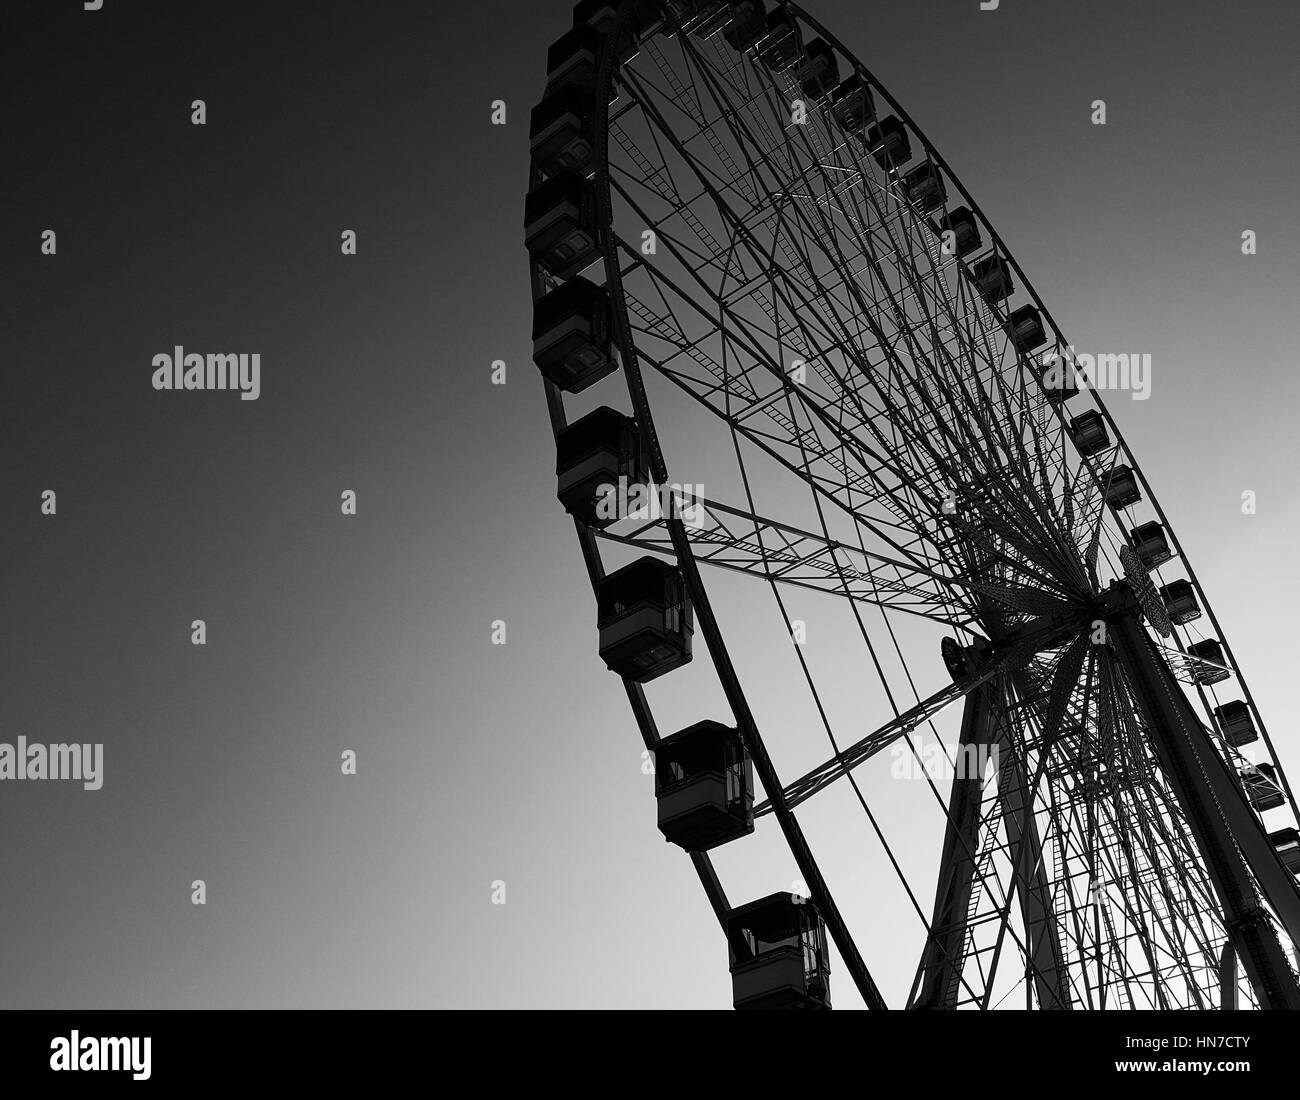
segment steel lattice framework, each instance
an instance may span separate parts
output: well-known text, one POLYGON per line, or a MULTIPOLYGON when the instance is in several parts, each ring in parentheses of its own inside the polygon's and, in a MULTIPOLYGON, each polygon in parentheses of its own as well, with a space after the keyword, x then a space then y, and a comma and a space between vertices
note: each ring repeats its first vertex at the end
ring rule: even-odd
MULTIPOLYGON (((1212 1008, 1237 1002, 1300 1008, 1292 957, 1300 929, 1300 893, 1266 833, 1296 824, 1296 805, 1261 718, 1202 590, 1200 625, 1171 621, 1154 585, 1195 573, 1098 392, 1086 385, 1071 404, 1044 385, 1044 363, 1068 361, 1071 347, 995 230, 915 123, 863 65, 797 4, 780 4, 757 39, 734 33, 740 4, 628 2, 585 6, 603 41, 596 72, 593 181, 604 270, 627 398, 648 448, 652 482, 670 483, 655 423, 683 408, 712 424, 737 461, 739 499, 686 501, 662 514, 577 530, 594 586, 605 576, 603 549, 619 544, 660 555, 680 566, 712 663, 765 792, 756 815, 774 815, 863 1001, 881 1008, 869 944, 856 944, 792 811, 836 783, 850 783, 871 814, 854 774, 950 708, 962 714, 957 751, 996 748, 996 767, 935 792, 944 851, 917 915, 927 932, 908 1007, 990 1007, 1005 1002, 1043 1008, 1212 1008), (728 569, 776 596, 804 588, 848 604, 891 709, 870 728, 831 728, 826 762, 792 780, 780 780, 713 611, 704 577, 728 569), (1265 824, 1238 775, 1252 764, 1215 721, 1216 684, 1226 675, 1251 709, 1282 802, 1265 824), (946 653, 951 681, 923 698, 912 676, 887 678, 878 654, 900 651, 891 625, 900 615, 929 621, 958 639, 946 653), (841 109, 833 83, 819 83, 810 56, 871 93, 876 140, 841 109), (1154 518, 1168 537, 1170 560, 1147 567, 1134 548, 1133 525, 1154 518), (1013 294, 1042 318, 1043 345, 1031 354, 1015 334, 1013 294), (1089 403, 1105 428, 1102 445, 1079 446, 1077 412, 1089 403), (797 60, 772 59, 782 19, 793 29, 797 60), (815 523, 778 518, 796 495, 815 523), (1211 635, 1221 642, 1218 661, 1188 649, 1211 635), (1114 503, 1124 476, 1137 490, 1114 503), (672 400, 650 398, 649 377, 672 400)), ((642 686, 625 681, 647 747, 661 737, 642 686)), ((720 920, 730 908, 708 855, 691 855, 720 920)), ((569 395, 548 381, 547 399, 557 435, 569 422, 569 395)), ((534 264, 537 296, 562 282, 534 264)))

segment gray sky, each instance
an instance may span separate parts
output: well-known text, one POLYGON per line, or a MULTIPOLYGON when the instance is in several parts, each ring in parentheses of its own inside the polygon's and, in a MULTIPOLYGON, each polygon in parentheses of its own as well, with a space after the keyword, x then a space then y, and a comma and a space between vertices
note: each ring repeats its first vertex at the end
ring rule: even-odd
MULTIPOLYGON (((596 658, 593 606, 571 525, 553 498, 553 445, 530 349, 531 302, 522 234, 528 111, 542 92, 546 47, 570 25, 567 3, 223 5, 181 14, 179 5, 108 3, 102 13, 43 13, 30 41, 32 73, 18 123, 26 156, 0 236, 20 292, 3 306, 11 392, 1 414, 8 582, 0 740, 104 742, 104 789, 15 782, 0 789, 4 1004, 11 1007, 382 1006, 724 1007, 731 1002, 724 945, 686 857, 659 837, 639 740, 621 687, 596 658), (151 390, 151 357, 174 346, 262 354, 261 398, 151 390), (58 257, 37 254, 40 230, 58 230, 58 257), (58 517, 37 514, 44 488, 59 491, 58 517), (208 621, 207 647, 189 645, 191 619, 208 621), (359 775, 339 775, 339 752, 357 750, 359 775), (339 256, 342 229, 358 231, 358 256, 339 256), (358 491, 358 516, 339 516, 342 489, 358 491), (487 124, 492 100, 508 102, 508 126, 487 124), (207 100, 208 126, 189 125, 192 99, 207 100), (507 620, 508 645, 489 645, 491 620, 507 620), (488 384, 493 359, 507 360, 509 384, 488 384), (207 906, 189 904, 194 878, 207 881, 207 906), (507 904, 491 905, 493 881, 505 880, 507 904)), ((1153 354, 1152 399, 1108 402, 1195 563, 1287 763, 1300 753, 1291 704, 1297 514, 1293 324, 1298 280, 1296 10, 1268 3, 1181 3, 1039 0, 980 13, 976 0, 877 0, 812 0, 808 6, 890 88, 965 181, 1077 348, 1153 354), (1242 230, 1258 231, 1259 256, 1240 255, 1242 230), (1107 100, 1109 125, 1090 125, 1090 102, 1107 100), (1240 515, 1242 490, 1258 492, 1258 515, 1240 515)), ((855 805, 839 790, 805 818, 866 958, 892 1005, 904 997, 920 941, 855 805)), ((720 856, 734 902, 791 886, 796 872, 767 821, 749 849, 720 856)), ((752 607, 729 579, 716 592, 742 667, 764 670, 784 639, 770 602, 752 607)), ((784 775, 823 750, 801 733, 805 707, 771 681, 753 689, 784 775)), ((661 691, 665 731, 712 704, 702 676, 678 692, 661 691)), ((910 791, 878 789, 887 823, 906 837, 910 791)), ((874 703, 848 669, 838 689, 871 729, 874 703)), ((837 966, 836 1005, 857 1001, 837 966)))

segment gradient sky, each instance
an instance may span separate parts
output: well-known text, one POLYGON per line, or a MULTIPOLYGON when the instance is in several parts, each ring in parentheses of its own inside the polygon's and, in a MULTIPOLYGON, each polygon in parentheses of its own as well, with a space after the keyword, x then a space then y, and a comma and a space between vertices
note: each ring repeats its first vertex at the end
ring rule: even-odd
MULTIPOLYGON (((109 0, 94 14, 71 2, 4 10, 4 28, 31 66, 8 120, 13 150, 0 236, 5 397, 0 406, 4 579, 0 740, 103 742, 104 789, 32 782, 0 785, 0 1003, 7 1007, 724 1007, 730 1003, 725 946, 687 859, 659 837, 639 739, 621 687, 595 656, 594 608, 571 525, 554 499, 552 438, 530 349, 531 299, 522 232, 529 110, 543 89, 546 49, 570 24, 568 2, 193 4, 109 0), (174 347, 262 354, 262 397, 152 391, 151 357, 174 347), (359 255, 340 256, 339 233, 357 230, 359 255), (191 619, 207 620, 207 647, 189 644, 191 619), (358 516, 339 515, 341 490, 358 492, 358 516), (342 750, 358 751, 359 775, 339 775, 342 750), (58 517, 38 514, 44 489, 58 491, 58 517), (58 231, 57 257, 38 254, 45 228, 58 231), (508 125, 488 125, 494 99, 507 101, 508 125), (208 905, 190 905, 192 879, 207 881, 208 905), (489 384, 493 359, 508 362, 508 385, 489 384), (190 125, 192 99, 206 99, 207 126, 190 125), (489 644, 496 618, 508 621, 508 645, 489 644), (507 905, 490 904, 496 879, 507 882, 507 905)), ((890 88, 961 176, 1079 350, 1151 352, 1152 399, 1108 403, 1193 559, 1293 776, 1300 760, 1292 700, 1299 522, 1293 338, 1300 276, 1299 149, 1294 136, 1300 11, 1278 3, 1132 0, 1007 0, 987 14, 972 0, 809 0, 808 8, 890 88), (1243 229, 1258 231, 1259 256, 1239 254, 1243 229), (1095 98, 1108 101, 1109 126, 1089 124, 1095 98), (1258 515, 1240 515, 1241 490, 1258 492, 1258 515)), ((862 953, 897 1004, 916 955, 867 917, 862 953)), ((838 837, 851 861, 862 825, 843 801, 809 814, 810 833, 838 837)), ((794 863, 730 859, 745 891, 789 889, 794 863)), ((878 895, 870 876, 843 886, 846 912, 867 913, 878 895)), ((743 650, 785 643, 778 626, 736 639, 743 650)), ((840 968, 836 1004, 856 1002, 840 968)), ((678 701, 685 722, 701 700, 678 701)))

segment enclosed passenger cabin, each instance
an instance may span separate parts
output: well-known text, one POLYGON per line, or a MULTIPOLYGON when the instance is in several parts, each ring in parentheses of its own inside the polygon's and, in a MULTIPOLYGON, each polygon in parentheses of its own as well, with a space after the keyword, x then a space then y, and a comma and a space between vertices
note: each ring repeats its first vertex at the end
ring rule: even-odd
POLYGON ((1286 800, 1277 780, 1276 770, 1271 764, 1261 763, 1246 769, 1239 773, 1245 792, 1255 809, 1262 812, 1283 805, 1286 800))
MULTIPOLYGON (((632 0, 632 15, 623 26, 627 37, 620 46, 619 61, 627 61, 636 56, 638 40, 663 28, 665 10, 664 0, 632 0)), ((603 35, 614 29, 614 25, 620 7, 619 0, 578 0, 577 4, 573 5, 573 26, 589 26, 603 35)))
POLYGON ((868 129, 866 137, 866 147, 881 168, 888 171, 895 171, 907 163, 912 157, 911 145, 905 126, 897 116, 890 115, 868 129))
POLYGON ((549 176, 568 171, 585 178, 594 171, 594 145, 595 105, 592 91, 567 85, 549 94, 533 109, 530 118, 530 153, 537 166, 549 176))
MULTIPOLYGON (((636 55, 639 38, 661 28, 664 16, 664 5, 662 0, 633 0, 633 13, 625 25, 619 48, 619 59, 623 64, 636 55)), ((620 5, 617 0, 579 0, 574 9, 573 26, 589 26, 603 36, 611 32, 615 24, 620 5)))
POLYGON ((1300 875, 1300 830, 1290 827, 1269 833, 1269 838, 1287 870, 1296 875, 1300 875))
POLYGON ((752 764, 737 730, 714 721, 702 721, 662 740, 655 749, 655 782, 659 829, 666 839, 689 852, 705 852, 754 831, 753 799, 754 787, 752 764))
MULTIPOLYGON (((941 238, 951 231, 951 250, 944 254, 953 254, 962 259, 982 245, 982 239, 975 218, 970 210, 965 206, 959 207, 931 222, 931 229, 941 238)), ((948 247, 946 240, 943 246, 948 247)))
POLYGON ((574 26, 586 25, 603 34, 609 31, 614 24, 620 4, 618 0, 580 0, 575 5, 573 11, 574 26))
POLYGON ((738 961, 733 947, 730 967, 733 983, 733 1004, 736 1009, 830 1009, 829 965, 824 924, 811 901, 788 893, 777 893, 732 910, 728 919, 728 940, 741 939, 750 946, 751 958, 738 961))
POLYGON ((693 629, 692 610, 680 569, 660 559, 646 556, 609 575, 599 584, 597 596, 598 610, 599 652, 609 669, 630 680, 646 683, 690 661, 693 629))
POLYGON ((1070 429, 1071 437, 1079 453, 1085 456, 1096 454, 1106 449, 1110 444, 1105 422, 1099 412, 1090 409, 1071 420, 1070 429))
POLYGON ((617 504, 620 493, 627 487, 648 483, 636 419, 603 405, 560 431, 557 437, 557 497, 568 513, 590 526, 603 530, 619 518, 617 504))
MULTIPOLYGON (((624 27, 629 37, 624 47, 635 49, 639 41, 664 29, 664 24, 669 13, 665 0, 632 0, 632 12, 624 27)), ((603 34, 607 33, 613 28, 620 4, 619 0, 581 0, 574 8, 574 24, 588 23, 603 34)), ((674 0, 675 6, 680 6, 679 0, 674 0)))
POLYGON ((819 102, 832 94, 839 82, 838 65, 833 48, 821 38, 816 38, 807 45, 799 62, 796 74, 804 98, 809 104, 819 102))
POLYGON ((756 46, 758 60, 775 72, 783 72, 792 66, 800 59, 802 42, 798 25, 787 9, 778 6, 768 14, 767 30, 756 46))
POLYGON ((1257 741, 1259 736, 1248 706, 1243 700, 1234 700, 1217 707, 1213 711, 1216 722, 1227 741, 1232 745, 1238 747, 1257 741))
POLYGON ((919 213, 926 214, 944 205, 947 200, 946 186, 942 175, 934 164, 928 160, 908 173, 904 180, 903 185, 907 200, 919 213))
POLYGON ((755 45, 765 34, 768 24, 765 0, 736 0, 732 5, 732 18, 723 31, 723 37, 730 47, 740 52, 746 51, 755 45))
POLYGON ((1173 554, 1162 524, 1157 521, 1149 521, 1130 530, 1130 538, 1136 553, 1143 566, 1150 570, 1172 559, 1173 554))
POLYGON ((856 73, 843 80, 833 94, 830 110, 833 117, 842 130, 864 144, 866 128, 875 118, 875 108, 873 98, 869 88, 856 73))
POLYGON ((1014 292, 1015 287, 1010 270, 1003 256, 997 253, 993 253, 973 262, 970 269, 970 274, 976 289, 990 306, 994 306, 1008 298, 1014 292))
POLYGON ((1226 665, 1226 659, 1220 644, 1216 639, 1207 639, 1188 645, 1187 654, 1197 660, 1191 671, 1194 681, 1203 686, 1223 681, 1232 674, 1227 667, 1210 667, 1226 665), (1199 662, 1209 662, 1208 666, 1199 662))
POLYGON ((548 50, 546 96, 570 88, 594 94, 600 50, 603 36, 596 28, 586 23, 580 23, 556 40, 548 50))
POLYGON ((534 187, 528 194, 525 212, 525 243, 531 259, 557 279, 564 279, 579 272, 601 257, 600 236, 597 227, 594 185, 576 173, 565 170, 534 187))
POLYGON ((1105 498, 1108 505, 1112 510, 1118 510, 1136 503, 1142 499, 1134 471, 1126 465, 1116 465, 1103 479, 1105 486, 1105 498))
POLYGON ((612 333, 611 308, 607 291, 580 276, 576 276, 537 300, 534 307, 533 338, 533 359, 543 375, 565 392, 578 393, 615 370, 616 366, 612 333))
POLYGON ((1012 344, 1018 352, 1027 354, 1035 352, 1046 342, 1046 334, 1039 311, 1033 305, 1025 305, 1012 312, 1007 321, 1006 328, 1012 344))
POLYGON ((1049 349, 1038 363, 1039 380, 1045 395, 1052 404, 1058 405, 1070 400, 1079 392, 1073 364, 1068 354, 1064 354, 1060 348, 1049 349))
POLYGON ((1165 605, 1166 611, 1172 623, 1180 625, 1193 621, 1202 615, 1196 598, 1194 589, 1189 581, 1180 579, 1160 588, 1159 593, 1165 605))

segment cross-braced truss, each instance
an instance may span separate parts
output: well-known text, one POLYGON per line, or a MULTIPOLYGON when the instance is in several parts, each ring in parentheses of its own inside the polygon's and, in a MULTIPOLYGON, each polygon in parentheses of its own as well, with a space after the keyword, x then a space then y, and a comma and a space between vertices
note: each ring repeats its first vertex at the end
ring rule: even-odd
MULTIPOLYGON (((805 588, 848 603, 890 709, 864 729, 833 728, 809 662, 795 655, 832 747, 825 763, 784 784, 769 773, 758 816, 775 813, 794 846, 793 809, 840 781, 848 782, 879 832, 855 773, 947 712, 964 710, 959 743, 946 745, 955 779, 931 815, 945 838, 933 908, 912 901, 927 944, 907 1003, 925 1007, 1206 1008, 1219 1006, 1225 945, 1242 945, 1226 907, 1224 876, 1268 912, 1278 901, 1238 859, 1229 827, 1207 843, 1202 817, 1189 823, 1186 786, 1174 787, 1181 743, 1152 736, 1169 719, 1236 771, 1250 764, 1209 715, 1219 675, 1236 674, 1230 652, 1189 654, 1197 629, 1170 620, 1132 545, 1142 492, 1119 492, 1122 477, 1146 488, 1135 461, 1095 393, 1089 394, 1107 431, 1083 447, 1064 398, 1044 384, 1045 362, 1069 360, 1069 347, 1035 295, 1046 328, 1036 348, 1021 345, 1012 324, 1019 268, 935 150, 868 72, 796 5, 784 5, 803 35, 829 42, 850 74, 876 93, 879 124, 887 102, 913 148, 897 159, 831 108, 830 88, 805 83, 798 63, 782 67, 714 32, 645 36, 623 64, 603 58, 609 88, 596 179, 606 216, 605 261, 635 413, 666 481, 660 435, 679 409, 733 457, 737 496, 723 501, 677 497, 665 514, 630 515, 598 535, 682 561, 694 600, 708 604, 696 564, 731 570, 769 588, 789 627, 784 591, 805 588), (966 666, 924 698, 913 675, 887 675, 878 652, 903 654, 892 624, 903 615, 942 625, 959 636, 966 666), (1172 683, 1155 689, 1108 636, 1107 625, 1142 618, 1165 640, 1152 658, 1172 683), (1160 698, 1177 677, 1207 716, 1195 730, 1160 698), (958 191, 979 247, 949 232, 958 191), (654 425, 645 379, 655 380, 654 425)), ((751 715, 711 613, 705 615, 709 647, 748 744, 760 744, 761 716, 751 715)), ((801 868, 815 872, 817 900, 840 920, 809 853, 795 849, 801 868)), ((873 1004, 867 947, 849 968, 873 1004)), ((845 956, 849 924, 832 924, 832 936, 845 956)), ((1270 780, 1295 814, 1281 770, 1270 780)), ((717 906, 717 882, 701 870, 717 906)), ((599 555, 588 531, 589 565, 599 555)))

